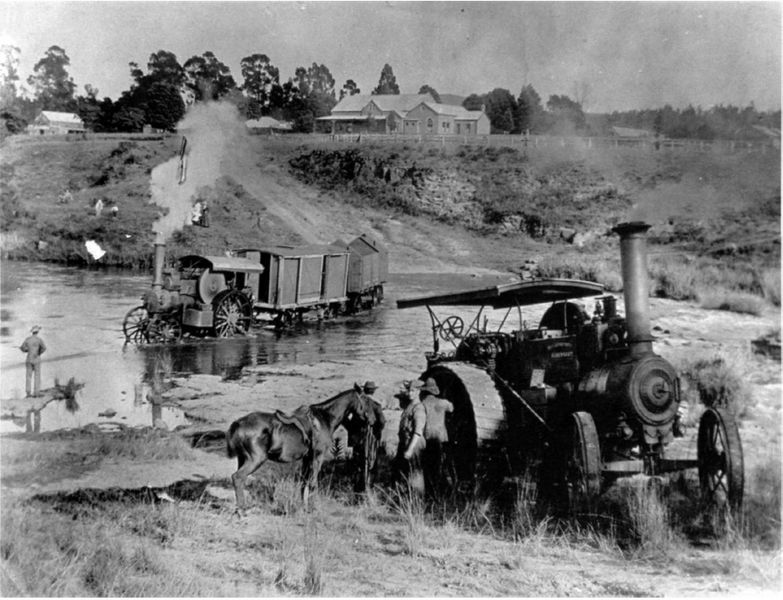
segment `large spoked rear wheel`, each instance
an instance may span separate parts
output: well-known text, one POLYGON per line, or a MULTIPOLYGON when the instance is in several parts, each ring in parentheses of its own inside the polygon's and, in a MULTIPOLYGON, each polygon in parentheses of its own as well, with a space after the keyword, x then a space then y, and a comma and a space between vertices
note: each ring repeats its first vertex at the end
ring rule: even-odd
POLYGON ((251 326, 253 312, 250 300, 243 294, 235 290, 225 290, 217 295, 213 302, 214 311, 213 322, 214 336, 222 338, 246 334, 251 326))
POLYGON ((570 515, 589 514, 595 511, 595 503, 601 491, 601 457, 599 440, 593 417, 587 412, 576 412, 571 415, 570 424, 570 438, 569 451, 566 462, 565 480, 568 497, 570 515))
POLYGON ((744 487, 744 470, 742 449, 737 426, 734 417, 725 409, 712 407, 707 409, 701 417, 698 434, 698 469, 702 498, 706 507, 721 510, 728 509, 736 514, 741 509, 744 487))
POLYGON ((126 315, 123 321, 123 332, 126 339, 126 343, 142 344, 149 342, 148 334, 148 330, 150 322, 150 318, 147 309, 143 306, 139 306, 130 310, 126 315))

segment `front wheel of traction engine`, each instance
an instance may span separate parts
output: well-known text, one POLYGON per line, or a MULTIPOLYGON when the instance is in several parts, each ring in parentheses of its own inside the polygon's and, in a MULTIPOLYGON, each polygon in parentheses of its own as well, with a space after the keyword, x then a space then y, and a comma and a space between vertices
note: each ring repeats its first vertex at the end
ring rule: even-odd
POLYGON ((594 512, 595 502, 601 491, 601 456, 599 439, 593 418, 588 412, 576 412, 571 415, 570 422, 568 453, 565 466, 565 482, 568 499, 569 514, 573 516, 580 514, 590 513, 594 512))
POLYGON ((733 415, 723 408, 708 408, 701 417, 698 433, 698 469, 702 499, 706 507, 721 510, 728 510, 736 514, 741 509, 744 487, 744 470, 742 449, 738 429, 733 415))
POLYGON ((215 336, 221 338, 230 337, 236 335, 243 335, 247 333, 251 325, 253 312, 250 300, 243 294, 235 290, 224 290, 217 295, 213 301, 213 328, 215 336))

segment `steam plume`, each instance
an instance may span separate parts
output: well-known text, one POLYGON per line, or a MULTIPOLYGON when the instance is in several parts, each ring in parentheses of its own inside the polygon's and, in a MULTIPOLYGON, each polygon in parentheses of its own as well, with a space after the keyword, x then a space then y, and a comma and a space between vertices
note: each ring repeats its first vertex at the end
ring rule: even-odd
POLYGON ((236 107, 229 103, 206 103, 193 106, 178 126, 178 131, 188 139, 188 160, 186 181, 180 186, 177 175, 179 156, 175 157, 155 168, 151 174, 151 199, 155 204, 168 209, 168 213, 152 224, 158 242, 164 242, 176 231, 189 224, 194 198, 200 188, 212 185, 222 175, 224 162, 240 148, 246 146, 243 142, 247 135, 244 125, 240 120, 236 107))

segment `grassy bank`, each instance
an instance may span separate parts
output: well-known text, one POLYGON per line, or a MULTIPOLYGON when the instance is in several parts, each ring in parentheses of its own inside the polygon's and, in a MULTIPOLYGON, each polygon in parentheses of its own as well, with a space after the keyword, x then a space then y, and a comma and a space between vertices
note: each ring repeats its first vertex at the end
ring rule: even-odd
MULTIPOLYGON (((294 177, 356 211, 372 208, 388 215, 411 215, 443 225, 443 236, 491 236, 538 259, 538 275, 578 277, 598 281, 617 291, 620 287, 616 241, 609 228, 622 220, 643 219, 650 222, 651 293, 659 296, 700 301, 704 306, 749 312, 761 311, 760 301, 780 306, 780 162, 777 154, 726 154, 677 150, 655 152, 621 147, 616 149, 435 147, 419 144, 350 144, 331 142, 306 145, 281 138, 250 138, 244 151, 256 154, 247 164, 276 166, 277 177, 294 177)), ((178 136, 154 140, 37 141, 12 137, 3 141, 1 256, 13 259, 92 264, 84 242, 95 239, 107 252, 100 264, 147 269, 151 260, 152 224, 165 211, 150 202, 150 172, 177 154, 178 136), (119 204, 118 219, 105 210, 97 217, 92 205, 99 198, 119 204), (66 187, 72 190, 72 201, 62 205, 56 200, 66 187)), ((265 209, 263 198, 254 197, 236 180, 223 176, 196 194, 210 203, 211 228, 185 227, 170 240, 170 254, 202 253, 221 254, 229 248, 267 243, 299 243, 301 239, 265 209)), ((490 258, 476 256, 476 267, 482 267, 490 258)))

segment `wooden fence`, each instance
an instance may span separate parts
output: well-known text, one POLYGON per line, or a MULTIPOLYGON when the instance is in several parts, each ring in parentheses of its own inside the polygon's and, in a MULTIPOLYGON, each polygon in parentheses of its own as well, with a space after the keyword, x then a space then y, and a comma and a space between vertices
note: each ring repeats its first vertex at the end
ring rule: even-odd
POLYGON ((287 134, 285 138, 292 138, 303 143, 325 143, 329 142, 346 143, 397 143, 420 144, 444 147, 461 146, 506 147, 531 150, 547 148, 565 148, 586 150, 606 148, 629 148, 646 151, 674 150, 728 153, 751 152, 780 152, 780 140, 710 140, 598 137, 518 135, 507 135, 499 134, 475 136, 439 135, 367 134, 315 134, 287 134))

